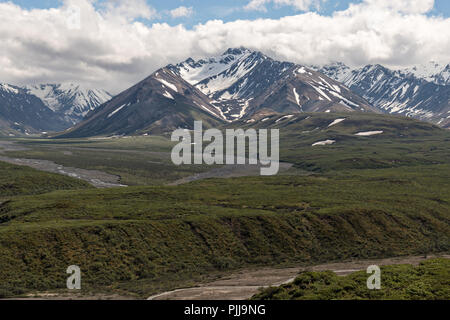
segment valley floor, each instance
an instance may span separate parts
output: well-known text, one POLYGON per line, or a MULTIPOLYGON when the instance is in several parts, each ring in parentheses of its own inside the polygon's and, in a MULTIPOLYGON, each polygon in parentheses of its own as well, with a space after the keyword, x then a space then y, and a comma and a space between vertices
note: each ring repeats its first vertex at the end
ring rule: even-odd
POLYGON ((380 266, 404 264, 418 265, 422 261, 432 258, 439 257, 450 259, 450 255, 443 254, 437 255, 427 255, 389 258, 383 259, 359 260, 352 261, 322 264, 305 267, 305 266, 286 268, 266 268, 254 270, 250 269, 237 272, 209 283, 201 284, 195 287, 175 290, 154 295, 148 298, 148 300, 243 300, 251 298, 254 295, 262 288, 274 286, 279 286, 293 281, 300 271, 332 271, 341 276, 347 275, 356 271, 365 270, 371 265, 376 265, 380 266))
MULTIPOLYGON (((103 171, 69 166, 68 160, 62 162, 66 163, 66 166, 50 160, 35 158, 21 158, 10 156, 5 156, 5 154, 16 152, 22 152, 24 156, 31 155, 37 151, 24 147, 13 141, 0 141, 0 161, 16 165, 27 166, 42 171, 56 173, 86 181, 97 188, 103 188, 126 187, 127 185, 120 183, 121 177, 117 175, 107 173, 103 171)), ((200 180, 211 178, 225 178, 251 176, 259 176, 261 165, 224 165, 216 167, 205 167, 202 172, 197 173, 172 181, 168 181, 168 185, 178 185, 200 180)), ((152 161, 156 164, 169 162, 170 153, 166 152, 153 152, 132 150, 114 149, 115 148, 108 149, 90 148, 89 153, 104 152, 117 155, 125 152, 134 154, 137 159, 144 159, 150 154, 154 157, 160 157, 159 161, 152 161)), ((77 151, 86 151, 86 148, 65 146, 51 146, 52 151, 67 157, 76 157, 77 151)), ((285 162, 280 163, 279 173, 283 173, 292 168, 293 164, 285 162)), ((49 159, 50 154, 44 156, 49 159)), ((170 163, 166 165, 170 166, 170 163)))

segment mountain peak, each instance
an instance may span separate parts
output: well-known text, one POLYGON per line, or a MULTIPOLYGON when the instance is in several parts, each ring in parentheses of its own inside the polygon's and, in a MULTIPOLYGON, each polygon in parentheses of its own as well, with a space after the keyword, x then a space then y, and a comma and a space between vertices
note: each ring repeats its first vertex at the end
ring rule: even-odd
POLYGON ((19 88, 15 86, 4 83, 0 83, 0 90, 6 91, 7 92, 11 92, 16 94, 20 91, 18 91, 19 88))
POLYGON ((53 83, 30 85, 23 88, 27 93, 35 96, 41 100, 50 110, 60 115, 69 123, 74 124, 82 120, 85 115, 103 103, 111 99, 112 95, 103 90, 90 88, 74 83, 67 82, 57 84, 53 83))
POLYGON ((254 51, 241 46, 242 47, 236 48, 229 48, 222 54, 223 56, 228 55, 242 55, 242 54, 254 52, 254 51))

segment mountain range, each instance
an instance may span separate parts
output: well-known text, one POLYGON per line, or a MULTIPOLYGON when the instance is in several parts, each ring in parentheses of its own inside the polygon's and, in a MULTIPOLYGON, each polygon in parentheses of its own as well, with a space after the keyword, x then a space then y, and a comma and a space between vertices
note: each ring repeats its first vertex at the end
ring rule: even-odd
POLYGON ((308 112, 360 112, 383 113, 407 116, 433 123, 445 128, 450 128, 450 66, 434 63, 402 69, 390 69, 380 65, 369 65, 358 68, 352 68, 342 63, 334 63, 322 66, 307 66, 275 60, 260 52, 242 48, 230 48, 221 55, 195 60, 191 58, 177 64, 171 64, 156 71, 145 79, 114 97, 105 91, 87 88, 77 85, 43 85, 20 87, 4 84, 0 86, 0 127, 23 132, 64 131, 61 137, 80 137, 100 135, 118 135, 164 133, 177 128, 191 129, 194 120, 203 120, 206 126, 215 126, 240 120, 250 123, 263 118, 265 114, 274 113, 282 114, 308 112))
POLYGON ((344 84, 354 92, 362 96, 372 105, 385 113, 407 116, 433 123, 445 128, 450 128, 450 64, 445 66, 433 62, 428 64, 411 68, 392 70, 380 65, 370 65, 353 69, 341 63, 335 63, 320 67, 314 66, 312 68, 344 84))
POLYGON ((85 88, 79 85, 71 84, 45 84, 29 86, 17 86, 6 84, 0 84, 0 127, 2 132, 10 135, 40 133, 50 131, 62 131, 74 125, 79 122, 91 111, 100 105, 112 98, 112 95, 103 90, 85 88))
POLYGON ((117 135, 159 133, 168 132, 177 128, 192 129, 194 119, 208 119, 207 124, 214 125, 244 119, 256 121, 251 117, 270 112, 287 113, 312 112, 380 112, 364 99, 339 82, 307 67, 287 62, 276 61, 260 52, 239 48, 228 50, 219 56, 202 59, 196 61, 190 58, 176 65, 170 65, 158 70, 142 81, 121 93, 91 113, 87 119, 65 133, 62 137, 78 137, 98 135, 117 135))

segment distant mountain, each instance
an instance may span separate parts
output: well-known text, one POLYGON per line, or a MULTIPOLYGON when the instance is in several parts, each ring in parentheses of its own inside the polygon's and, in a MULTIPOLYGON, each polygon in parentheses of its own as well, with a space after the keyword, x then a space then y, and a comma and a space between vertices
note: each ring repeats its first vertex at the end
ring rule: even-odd
POLYGON ((379 112, 376 108, 371 107, 369 103, 340 83, 306 67, 287 62, 276 61, 259 52, 239 48, 226 50, 221 56, 207 58, 196 61, 190 58, 176 65, 170 65, 157 71, 136 85, 120 94, 88 115, 87 119, 61 136, 66 137, 76 137, 100 135, 137 134, 169 132, 175 128, 192 129, 194 120, 204 119, 207 124, 214 125, 249 118, 254 114, 266 111, 285 112, 379 112))
POLYGON ((81 121, 88 112, 93 110, 97 107, 111 98, 110 94, 103 90, 85 89, 78 85, 68 84, 51 84, 23 87, 6 84, 0 84, 0 124, 1 132, 8 135, 35 134, 51 131, 60 131, 68 128, 81 121))
POLYGON ((22 134, 28 135, 52 130, 62 130, 66 128, 68 124, 58 115, 47 107, 39 98, 31 94, 27 90, 23 88, 5 84, 0 84, 0 124, 3 131, 11 135, 22 134))
POLYGON ((370 65, 360 68, 352 69, 340 62, 325 66, 312 68, 344 84, 357 94, 361 95, 374 106, 387 113, 407 116, 430 122, 446 128, 450 128, 450 86, 449 82, 450 66, 444 66, 433 63, 406 69, 392 70, 380 65, 370 65))
POLYGON ((417 78, 425 80, 429 82, 432 82, 439 85, 450 85, 450 64, 445 65, 432 61, 428 62, 430 63, 415 66, 408 68, 399 69, 403 74, 407 75, 412 75, 417 78))
POLYGON ((43 84, 39 85, 24 87, 28 90, 29 94, 35 95, 43 101, 45 105, 57 114, 63 117, 68 123, 75 124, 81 121, 85 117, 87 113, 93 110, 100 105, 112 98, 111 94, 104 90, 86 88, 75 84, 43 84))

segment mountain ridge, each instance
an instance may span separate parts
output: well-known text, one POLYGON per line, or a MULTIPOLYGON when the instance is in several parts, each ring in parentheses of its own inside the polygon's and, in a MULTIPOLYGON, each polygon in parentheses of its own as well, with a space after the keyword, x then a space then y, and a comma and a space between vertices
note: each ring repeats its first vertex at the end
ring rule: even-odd
POLYGON ((272 111, 277 112, 379 112, 366 101, 338 82, 305 67, 288 62, 277 61, 260 52, 242 48, 230 48, 221 55, 197 60, 190 58, 175 65, 171 64, 156 71, 146 78, 118 95, 97 109, 88 114, 87 119, 65 133, 60 137, 77 137, 101 135, 146 134, 169 132, 177 128, 192 129, 194 120, 207 120, 206 126, 232 122, 247 118, 260 112, 272 111))
POLYGON ((307 66, 273 59, 261 52, 242 47, 227 49, 223 54, 196 60, 189 58, 177 64, 171 64, 157 70, 143 80, 109 100, 106 91, 86 90, 77 96, 72 93, 79 89, 74 86, 64 87, 53 85, 30 86, 25 89, 39 97, 49 109, 60 112, 61 119, 72 126, 61 135, 66 137, 102 135, 144 134, 168 132, 177 128, 192 129, 194 120, 202 119, 211 125, 233 122, 244 119, 251 121, 254 116, 260 113, 343 112, 369 112, 402 115, 433 123, 445 128, 450 126, 449 106, 450 86, 446 85, 450 66, 431 64, 422 68, 415 68, 392 70, 381 65, 369 65, 359 68, 351 68, 340 62, 322 66, 307 66), (82 108, 73 102, 78 98, 86 102, 88 96, 96 106, 85 102, 82 108), (54 107, 54 102, 71 101, 71 107, 54 107))
POLYGON ((80 85, 72 84, 47 84, 23 86, 18 86, 4 83, 0 83, 0 117, 3 134, 12 136, 17 135, 25 135, 46 133, 48 131, 60 131, 68 128, 81 121, 87 114, 112 97, 109 93, 103 90, 86 88, 80 85))
POLYGON ((335 63, 323 66, 314 66, 313 68, 344 84, 356 93, 364 97, 373 105, 388 114, 397 114, 411 117, 436 124, 444 128, 450 128, 450 85, 447 84, 450 65, 438 67, 427 72, 420 68, 390 69, 379 64, 371 65, 353 69, 341 63, 335 63), (433 70, 442 70, 434 75, 433 70))

